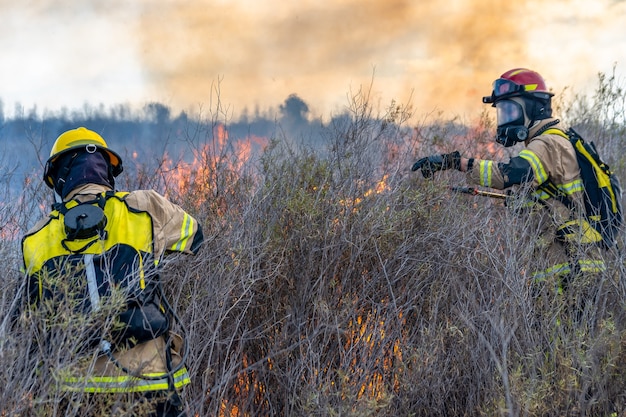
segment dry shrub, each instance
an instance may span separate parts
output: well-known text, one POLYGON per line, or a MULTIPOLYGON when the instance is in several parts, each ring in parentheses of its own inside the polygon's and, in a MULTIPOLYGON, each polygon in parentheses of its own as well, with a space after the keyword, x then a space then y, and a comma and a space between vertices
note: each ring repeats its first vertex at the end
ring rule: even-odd
MULTIPOLYGON (((190 348, 187 360, 193 383, 183 391, 191 415, 266 416, 345 416, 604 415, 624 411, 626 337, 624 259, 619 252, 607 257, 609 272, 576 280, 564 295, 557 293, 555 281, 532 286, 530 272, 545 263, 532 249, 533 230, 512 203, 453 193, 447 188, 464 182, 462 173, 440 172, 432 182, 408 170, 415 158, 436 151, 452 151, 457 144, 480 139, 466 150, 490 155, 484 128, 467 129, 449 122, 406 129, 409 109, 395 104, 381 117, 373 113, 367 91, 358 91, 351 101, 349 114, 327 126, 325 149, 305 147, 290 138, 274 138, 256 165, 232 171, 237 156, 227 151, 206 154, 223 159, 201 175, 189 176, 185 192, 171 196, 200 219, 206 232, 206 242, 197 257, 173 257, 165 263, 164 286, 182 321, 174 330, 185 333, 190 348)), ((41 381, 43 363, 50 360, 33 342, 34 330, 29 322, 18 321, 12 332, 3 331, 0 374, 8 383, 0 392, 0 408, 10 415, 59 415, 57 403, 85 405, 86 397, 59 394, 50 380, 41 381)), ((6 293, 13 293, 21 282, 15 266, 3 275, 6 293)), ((15 245, 3 241, 0 251, 13 266, 19 263, 15 245)), ((6 312, 12 299, 5 296, 2 300, 6 312)), ((208 132, 203 138, 210 143, 215 138, 208 132)), ((58 349, 55 358, 64 358, 58 349)))

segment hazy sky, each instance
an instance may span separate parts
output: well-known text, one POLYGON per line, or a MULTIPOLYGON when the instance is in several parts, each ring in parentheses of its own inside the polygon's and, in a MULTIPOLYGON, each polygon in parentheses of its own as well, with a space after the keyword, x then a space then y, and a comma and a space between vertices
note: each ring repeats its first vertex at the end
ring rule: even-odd
POLYGON ((84 103, 107 106, 126 103, 139 106, 154 100, 172 107, 174 111, 214 107, 218 83, 221 103, 236 114, 246 109, 277 107, 293 92, 308 103, 314 115, 324 116, 344 110, 351 93, 372 83, 373 99, 384 105, 390 101, 411 102, 419 113, 443 112, 468 116, 481 109, 481 96, 489 94, 491 82, 507 69, 522 66, 538 70, 556 93, 567 87, 580 92, 595 85, 598 72, 610 72, 615 63, 619 74, 626 73, 626 0, 515 0, 336 0, 329 2, 306 0, 0 0, 0 52, 0 92, 5 114, 11 115, 17 102, 28 110, 36 106, 38 110, 81 109, 84 103))

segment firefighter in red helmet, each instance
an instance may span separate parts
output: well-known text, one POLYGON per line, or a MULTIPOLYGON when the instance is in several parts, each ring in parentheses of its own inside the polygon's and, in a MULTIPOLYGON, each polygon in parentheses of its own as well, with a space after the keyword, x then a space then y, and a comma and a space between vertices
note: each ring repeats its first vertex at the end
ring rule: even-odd
POLYGON ((575 150, 567 137, 559 120, 552 115, 551 100, 553 95, 547 88, 543 77, 532 69, 516 68, 504 73, 494 81, 491 94, 483 98, 483 102, 496 108, 497 125, 496 142, 507 148, 523 142, 526 147, 506 162, 464 157, 457 151, 450 153, 423 157, 413 164, 412 171, 421 170, 423 177, 430 178, 437 170, 456 169, 467 173, 468 181, 481 186, 500 189, 518 186, 529 191, 524 207, 534 206, 534 210, 526 210, 532 213, 538 236, 534 245, 536 257, 540 264, 533 274, 534 282, 540 282, 554 276, 561 286, 580 273, 599 273, 606 269, 599 248, 602 237, 592 229, 580 213, 583 211, 583 186, 575 150), (556 198, 557 194, 566 196, 569 204, 565 204, 562 198, 556 198))

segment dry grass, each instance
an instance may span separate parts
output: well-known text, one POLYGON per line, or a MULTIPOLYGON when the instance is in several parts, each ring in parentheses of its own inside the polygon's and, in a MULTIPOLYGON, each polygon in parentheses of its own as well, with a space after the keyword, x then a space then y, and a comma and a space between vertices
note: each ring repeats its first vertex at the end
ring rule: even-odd
MULTIPOLYGON (((528 272, 540 262, 527 242, 534 236, 524 219, 497 201, 449 193, 447 186, 465 181, 457 171, 438 174, 436 183, 408 170, 415 157, 440 149, 449 150, 461 143, 473 143, 463 151, 489 153, 488 118, 476 129, 463 129, 452 122, 407 127, 410 109, 394 105, 382 116, 373 113, 366 91, 358 91, 352 99, 349 116, 328 127, 325 149, 309 149, 286 137, 274 139, 257 165, 242 165, 234 153, 220 146, 202 147, 207 164, 187 173, 187 183, 179 195, 170 189, 169 196, 193 213, 203 224, 207 240, 198 256, 169 259, 163 275, 167 293, 186 327, 190 350, 188 361, 193 383, 183 391, 191 415, 258 416, 447 416, 504 415, 511 416, 604 415, 626 412, 626 335, 624 261, 622 253, 608 257, 609 273, 576 281, 564 296, 553 291, 554 283, 547 283, 539 298, 529 283, 528 272), (570 305, 581 306, 573 316, 570 305)), ((78 323, 73 322, 60 329, 62 343, 46 345, 40 322, 22 319, 10 330, 4 320, 0 344, 0 409, 4 415, 25 416, 85 415, 91 404, 85 396, 59 393, 52 377, 78 347, 69 343, 78 323)), ((17 242, 3 239, 0 250, 6 266, 1 275, 3 285, 2 308, 6 318, 21 281, 17 242)), ((26 225, 25 209, 0 211, 0 223, 26 225)), ((601 149, 623 148, 625 138, 623 129, 598 141, 601 149)), ((189 144, 215 143, 210 121, 205 132, 185 137, 189 144)), ((162 165, 136 179, 162 188, 162 165)), ((32 182, 24 188, 22 203, 35 201, 46 192, 32 182)), ((587 118, 583 127, 594 132, 605 132, 599 119, 587 118)), ((612 153, 613 162, 622 178, 624 160, 612 153)), ((135 402, 126 398, 115 398, 119 408, 135 402)))

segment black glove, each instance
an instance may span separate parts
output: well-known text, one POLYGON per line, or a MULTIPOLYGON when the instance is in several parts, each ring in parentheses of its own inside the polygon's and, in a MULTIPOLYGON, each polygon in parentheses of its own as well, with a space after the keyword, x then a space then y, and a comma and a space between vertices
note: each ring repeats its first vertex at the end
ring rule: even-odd
POLYGON ((419 159, 418 161, 413 164, 411 170, 414 171, 421 169, 422 175, 426 178, 431 178, 436 171, 451 169, 453 168, 459 170, 460 168, 461 154, 457 151, 447 154, 433 155, 419 159))

